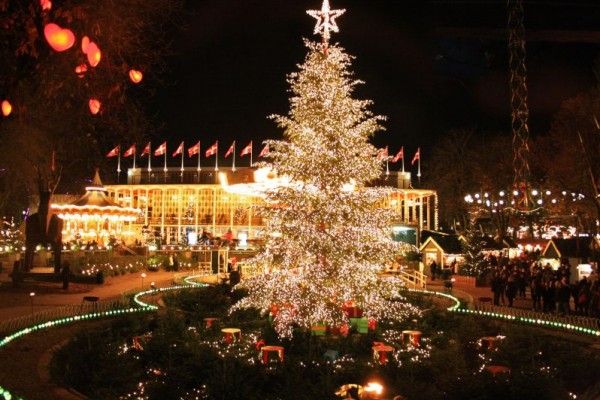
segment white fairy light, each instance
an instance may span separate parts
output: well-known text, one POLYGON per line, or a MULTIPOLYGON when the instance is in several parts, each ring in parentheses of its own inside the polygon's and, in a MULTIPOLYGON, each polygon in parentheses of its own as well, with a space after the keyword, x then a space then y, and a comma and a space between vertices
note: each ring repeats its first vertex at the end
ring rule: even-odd
POLYGON ((351 58, 338 45, 333 45, 324 53, 325 43, 307 43, 309 52, 299 72, 291 74, 289 79, 292 95, 289 115, 272 117, 283 130, 286 141, 269 141, 271 169, 290 180, 289 185, 278 185, 265 193, 267 206, 259 210, 267 223, 267 230, 278 235, 267 235, 263 252, 249 262, 252 269, 265 272, 241 283, 250 294, 236 304, 235 308, 254 307, 272 315, 275 330, 282 337, 292 336, 294 326, 309 330, 314 325, 342 326, 350 323, 343 304, 352 302, 362 310, 366 318, 380 321, 388 318, 400 320, 419 313, 418 309, 405 301, 398 291, 403 286, 398 278, 384 278, 381 273, 392 258, 408 250, 411 246, 392 241, 390 234, 394 211, 377 207, 390 190, 382 188, 368 188, 366 184, 381 176, 382 165, 376 156, 377 150, 368 140, 381 128, 380 122, 385 118, 371 114, 369 101, 355 99, 351 96, 359 81, 353 79, 349 70, 351 58))
POLYGON ((331 31, 338 33, 339 29, 335 20, 338 17, 345 13, 346 9, 332 10, 330 9, 329 0, 324 0, 322 6, 321 10, 307 10, 307 14, 311 16, 317 20, 314 30, 314 34, 321 34, 323 38, 323 41, 327 47, 329 40, 331 31))

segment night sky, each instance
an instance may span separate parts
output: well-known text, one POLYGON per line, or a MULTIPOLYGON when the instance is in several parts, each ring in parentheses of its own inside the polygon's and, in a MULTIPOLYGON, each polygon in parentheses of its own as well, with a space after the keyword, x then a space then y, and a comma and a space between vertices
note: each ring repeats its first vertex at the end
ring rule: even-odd
MULTIPOLYGON (((377 134, 373 142, 379 146, 389 145, 392 154, 403 144, 411 155, 419 145, 429 152, 438 138, 452 128, 473 127, 482 132, 508 131, 510 121, 506 35, 506 1, 442 1, 414 2, 370 0, 331 0, 332 8, 347 8, 346 14, 337 19, 341 32, 332 37, 356 57, 353 67, 357 77, 367 82, 357 92, 360 97, 375 100, 374 111, 387 116, 386 132, 377 134)), ((156 140, 168 140, 170 150, 182 139, 190 145, 200 138, 204 149, 218 138, 222 154, 234 139, 238 139, 238 152, 251 138, 257 143, 267 138, 281 138, 281 131, 266 117, 271 113, 287 113, 289 95, 286 74, 295 70, 306 54, 302 38, 319 39, 311 33, 315 22, 304 10, 321 8, 321 0, 203 0, 188 2, 180 30, 173 35, 173 55, 168 58, 169 69, 150 109, 162 124, 151 134, 156 140)), ((551 118, 563 100, 589 88, 596 83, 593 71, 594 60, 600 53, 600 1, 525 1, 525 25, 534 39, 527 44, 527 60, 532 134, 543 134, 549 127, 551 118), (570 39, 574 31, 579 39, 570 39)))

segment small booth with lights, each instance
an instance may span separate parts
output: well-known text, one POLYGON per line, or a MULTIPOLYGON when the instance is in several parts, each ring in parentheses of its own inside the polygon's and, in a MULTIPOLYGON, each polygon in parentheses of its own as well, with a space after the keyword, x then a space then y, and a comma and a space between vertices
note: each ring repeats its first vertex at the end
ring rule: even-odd
POLYGON ((571 280, 580 280, 585 276, 589 276, 592 271, 592 261, 594 254, 600 252, 600 244, 596 238, 589 236, 579 236, 566 239, 562 239, 554 238, 548 241, 541 254, 540 260, 542 264, 549 263, 556 270, 562 262, 568 262, 570 266, 571 280))
MULTIPOLYGON (((463 247, 463 243, 460 238, 456 235, 430 231, 424 231, 422 234, 422 243, 419 249, 423 256, 422 260, 427 269, 426 274, 430 275, 429 266, 434 260, 440 269, 449 268, 454 262, 456 270, 460 264, 464 263, 463 247)), ((452 273, 458 273, 455 269, 452 273)))
POLYGON ((108 246, 112 240, 118 243, 128 243, 134 240, 135 236, 130 226, 140 215, 140 210, 135 208, 121 206, 108 198, 107 192, 102 183, 97 169, 92 184, 86 188, 86 193, 77 200, 69 204, 52 204, 50 209, 64 221, 62 234, 64 243, 73 242, 85 244, 94 243, 96 247, 100 248, 108 246))

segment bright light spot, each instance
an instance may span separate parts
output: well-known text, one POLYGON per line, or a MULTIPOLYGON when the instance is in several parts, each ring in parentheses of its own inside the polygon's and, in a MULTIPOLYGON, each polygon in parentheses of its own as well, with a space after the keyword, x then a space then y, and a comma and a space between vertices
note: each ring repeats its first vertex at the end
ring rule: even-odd
POLYGON ((374 382, 368 382, 366 386, 364 387, 363 391, 369 393, 371 393, 377 395, 381 395, 383 392, 383 387, 380 383, 374 382))

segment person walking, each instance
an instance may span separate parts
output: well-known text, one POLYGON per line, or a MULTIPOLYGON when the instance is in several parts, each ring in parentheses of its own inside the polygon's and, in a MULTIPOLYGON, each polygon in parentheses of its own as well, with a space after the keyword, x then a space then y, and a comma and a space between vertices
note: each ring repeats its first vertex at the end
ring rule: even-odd
POLYGON ((514 272, 508 276, 506 283, 506 294, 508 301, 508 305, 509 307, 513 307, 513 303, 518 291, 517 284, 517 274, 518 273, 514 272))
POLYGON ((491 281, 491 289, 493 293, 493 303, 496 307, 497 306, 499 305, 500 297, 503 290, 502 278, 501 278, 500 274, 496 271, 495 271, 491 281))

